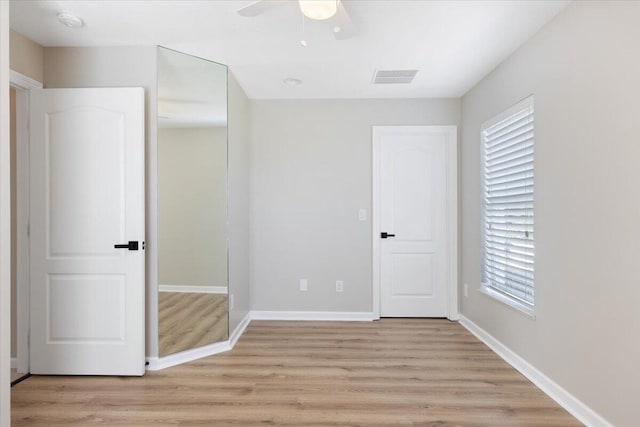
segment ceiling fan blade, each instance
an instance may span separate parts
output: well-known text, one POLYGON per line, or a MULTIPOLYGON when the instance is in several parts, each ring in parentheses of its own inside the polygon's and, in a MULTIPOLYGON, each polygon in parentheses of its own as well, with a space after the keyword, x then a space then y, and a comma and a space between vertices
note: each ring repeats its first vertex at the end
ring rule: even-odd
POLYGON ((257 16, 286 2, 286 0, 259 0, 251 3, 237 10, 238 14, 244 17, 253 17, 257 16))
POLYGON ((351 19, 347 11, 344 6, 343 1, 338 1, 338 9, 336 15, 331 19, 331 23, 333 27, 333 33, 334 37, 338 40, 342 40, 350 38, 354 36, 357 32, 356 28, 351 19), (335 30, 339 27, 339 31, 335 30))

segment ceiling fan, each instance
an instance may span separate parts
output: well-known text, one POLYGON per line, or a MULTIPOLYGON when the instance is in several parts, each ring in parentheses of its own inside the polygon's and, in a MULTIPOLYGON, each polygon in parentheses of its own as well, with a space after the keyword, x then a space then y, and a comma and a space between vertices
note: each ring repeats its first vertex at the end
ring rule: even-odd
MULTIPOLYGON (((311 19, 318 20, 326 20, 331 26, 334 37, 338 40, 342 40, 350 38, 356 34, 356 30, 347 11, 344 6, 342 0, 298 0, 297 2, 303 15, 311 19)), ((255 17, 277 7, 287 3, 291 3, 291 0, 257 0, 237 10, 238 14, 244 17, 255 17)))

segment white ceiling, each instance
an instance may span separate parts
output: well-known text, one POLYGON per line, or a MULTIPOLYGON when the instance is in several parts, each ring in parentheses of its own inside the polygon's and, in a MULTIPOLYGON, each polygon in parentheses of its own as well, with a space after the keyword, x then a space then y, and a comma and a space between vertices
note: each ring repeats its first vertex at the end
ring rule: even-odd
POLYGON ((340 41, 334 39, 329 22, 305 20, 305 32, 302 36, 302 16, 295 1, 288 1, 254 18, 239 17, 236 10, 252 1, 41 1, 11 0, 11 28, 45 46, 161 45, 228 65, 250 98, 389 98, 460 97, 567 5, 569 1, 560 0, 476 1, 458 1, 344 0, 343 3, 358 31, 356 37, 340 41), (372 86, 371 81, 375 69, 419 69, 412 84, 372 86), (56 13, 61 10, 73 12, 84 19, 86 26, 80 29, 67 28, 57 22, 56 13), (294 87, 283 85, 282 80, 288 77, 300 78, 304 83, 294 87), (303 48, 299 42, 304 36, 309 46, 303 48))

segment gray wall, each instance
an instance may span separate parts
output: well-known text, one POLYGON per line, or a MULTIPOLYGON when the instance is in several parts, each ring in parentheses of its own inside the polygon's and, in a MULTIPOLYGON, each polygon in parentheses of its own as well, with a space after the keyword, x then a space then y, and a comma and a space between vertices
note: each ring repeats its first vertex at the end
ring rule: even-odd
POLYGON ((640 2, 575 2, 463 97, 462 108, 461 184, 462 190, 462 282, 470 285, 469 297, 461 299, 462 313, 616 426, 635 426, 639 421, 638 388, 640 381, 640 285, 640 141, 640 2), (530 94, 535 94, 535 132, 536 320, 531 319, 475 291, 480 285, 480 124, 530 94))
POLYGON ((40 45, 10 29, 10 65, 11 69, 39 82, 43 82, 43 68, 44 48, 40 45))
POLYGON ((158 233, 159 285, 217 286, 226 287, 228 283, 227 261, 227 127, 194 128, 190 127, 166 128, 162 127, 157 130, 158 136, 158 233))
POLYGON ((358 100, 252 101, 251 168, 251 255, 252 310, 372 312, 371 194, 372 190, 371 159, 371 125, 458 125, 460 120, 460 101, 451 99, 427 100, 358 100), (358 208, 367 208, 368 219, 364 222, 358 221, 358 208), (309 291, 299 292, 300 278, 308 279, 309 291), (344 280, 344 293, 335 293, 336 279, 344 280))
POLYGON ((156 176, 157 172, 156 121, 156 46, 139 47, 46 48, 44 48, 44 88, 103 87, 143 87, 145 91, 145 107, 146 117, 145 126, 146 148, 146 237, 147 241, 146 252, 147 259, 146 272, 147 289, 146 332, 146 355, 153 357, 158 355, 157 334, 157 243, 155 239, 157 232, 157 225, 150 213, 157 208, 156 176))
POLYGON ((228 189, 229 229, 229 295, 234 297, 234 306, 230 311, 229 325, 231 334, 250 310, 250 288, 249 273, 250 259, 249 236, 249 178, 250 174, 249 165, 249 149, 250 107, 249 100, 233 75, 229 72, 228 87, 228 189))

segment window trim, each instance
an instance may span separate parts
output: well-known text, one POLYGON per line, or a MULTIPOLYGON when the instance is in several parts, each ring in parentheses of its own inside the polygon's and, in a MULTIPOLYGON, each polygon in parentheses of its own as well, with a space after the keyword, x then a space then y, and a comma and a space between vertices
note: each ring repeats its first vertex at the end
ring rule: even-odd
POLYGON ((536 316, 535 311, 535 307, 521 302, 515 298, 512 297, 499 291, 494 288, 489 286, 485 283, 481 283, 480 289, 478 289, 480 293, 513 309, 535 320, 536 316))
MULTIPOLYGON (((480 133, 480 186, 480 230, 481 234, 480 239, 480 249, 481 255, 484 251, 485 240, 484 233, 484 216, 485 170, 484 162, 485 156, 485 143, 483 133, 485 130, 526 108, 534 107, 534 128, 535 126, 535 116, 534 95, 530 95, 510 107, 481 124, 480 133)), ((534 304, 529 304, 516 298, 489 285, 481 279, 480 284, 479 292, 495 301, 497 301, 535 320, 535 293, 534 295, 534 304)), ((535 181, 535 135, 534 137, 534 183, 535 181)), ((484 270, 484 263, 481 258, 480 266, 481 268, 481 277, 484 270)), ((534 222, 535 220, 535 197, 534 199, 534 222)))

